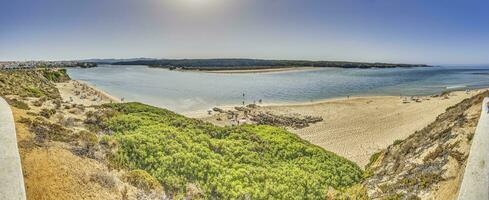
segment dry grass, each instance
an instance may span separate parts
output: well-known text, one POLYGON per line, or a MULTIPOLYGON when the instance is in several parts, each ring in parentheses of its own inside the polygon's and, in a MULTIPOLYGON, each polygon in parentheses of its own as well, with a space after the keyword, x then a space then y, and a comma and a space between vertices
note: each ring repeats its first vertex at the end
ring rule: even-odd
POLYGON ((91 159, 84 158, 77 156, 65 149, 63 144, 59 143, 53 143, 47 147, 40 148, 35 145, 25 145, 32 144, 35 137, 26 123, 22 123, 28 116, 23 110, 13 108, 16 124, 17 134, 25 182, 28 199, 38 200, 75 199, 120 199, 119 194, 107 188, 102 187, 90 180, 89 175, 105 169, 104 166, 91 159))

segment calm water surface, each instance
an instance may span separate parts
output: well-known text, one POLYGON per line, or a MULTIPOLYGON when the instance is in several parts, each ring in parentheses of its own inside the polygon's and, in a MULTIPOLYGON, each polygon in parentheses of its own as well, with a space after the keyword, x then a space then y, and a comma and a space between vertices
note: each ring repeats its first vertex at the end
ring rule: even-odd
POLYGON ((87 69, 77 68, 68 68, 68 73, 73 79, 85 81, 117 97, 123 97, 128 101, 136 101, 170 109, 177 112, 185 112, 206 109, 221 105, 230 105, 241 104, 244 92, 246 104, 261 99, 266 103, 302 102, 319 100, 329 98, 364 95, 429 95, 452 89, 469 89, 489 87, 489 67, 450 67, 374 69, 350 69, 328 68, 306 71, 242 74, 223 74, 173 71, 143 66, 122 66, 100 65, 99 67, 87 69))

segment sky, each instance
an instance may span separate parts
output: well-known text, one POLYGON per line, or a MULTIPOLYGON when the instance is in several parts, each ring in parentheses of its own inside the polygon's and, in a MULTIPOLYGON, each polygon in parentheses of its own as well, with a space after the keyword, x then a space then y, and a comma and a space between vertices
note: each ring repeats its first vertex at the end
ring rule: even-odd
POLYGON ((485 0, 274 0, 0 0, 0 60, 66 60, 96 58, 129 58, 140 57, 163 58, 251 58, 274 59, 331 60, 378 62, 438 64, 489 64, 489 1, 485 0))

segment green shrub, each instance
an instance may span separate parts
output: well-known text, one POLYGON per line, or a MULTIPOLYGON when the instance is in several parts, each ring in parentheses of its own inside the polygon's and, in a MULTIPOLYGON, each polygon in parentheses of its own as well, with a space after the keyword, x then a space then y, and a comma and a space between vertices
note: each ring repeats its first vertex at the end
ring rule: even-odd
POLYGON ((35 138, 36 142, 41 143, 43 143, 47 141, 58 141, 67 142, 72 141, 73 137, 72 132, 69 130, 63 127, 58 124, 54 124, 43 120, 41 119, 35 119, 37 120, 33 120, 30 124, 30 130, 35 134, 35 138))
POLYGON ((44 77, 50 81, 55 82, 63 82, 69 80, 69 78, 66 72, 66 69, 42 69, 42 73, 44 77))
POLYGON ((354 163, 309 143, 284 129, 270 126, 257 126, 249 125, 237 127, 218 127, 211 124, 181 116, 167 110, 136 103, 126 104, 109 104, 104 106, 107 112, 117 113, 103 120, 91 119, 113 135, 108 136, 118 141, 117 150, 110 157, 112 161, 120 166, 133 170, 144 170, 158 180, 169 195, 177 196, 186 194, 187 184, 192 183, 202 190, 206 199, 271 199, 318 199, 326 197, 328 188, 342 189, 358 183, 362 180, 363 171, 354 163))
POLYGON ((382 151, 378 151, 380 152, 377 152, 371 155, 370 159, 369 157, 369 162, 366 166, 365 168, 367 169, 371 167, 373 163, 375 163, 383 152, 382 151))

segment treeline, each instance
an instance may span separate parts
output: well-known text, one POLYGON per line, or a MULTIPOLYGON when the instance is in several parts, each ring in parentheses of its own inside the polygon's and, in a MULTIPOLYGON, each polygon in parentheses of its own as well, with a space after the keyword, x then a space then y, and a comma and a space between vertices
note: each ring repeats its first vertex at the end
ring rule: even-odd
POLYGON ((428 65, 420 64, 405 64, 383 63, 350 62, 338 61, 318 61, 296 60, 273 60, 251 59, 159 59, 157 60, 144 60, 121 62, 113 63, 113 65, 145 65, 153 67, 158 67, 174 69, 174 68, 189 69, 213 70, 234 69, 249 69, 272 68, 295 67, 327 67, 350 68, 384 68, 407 67, 429 67, 428 65))

